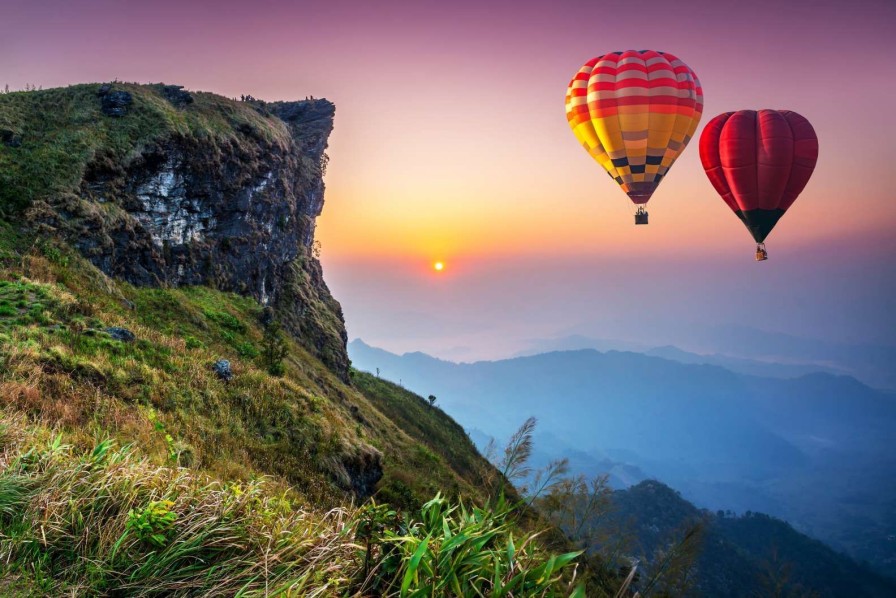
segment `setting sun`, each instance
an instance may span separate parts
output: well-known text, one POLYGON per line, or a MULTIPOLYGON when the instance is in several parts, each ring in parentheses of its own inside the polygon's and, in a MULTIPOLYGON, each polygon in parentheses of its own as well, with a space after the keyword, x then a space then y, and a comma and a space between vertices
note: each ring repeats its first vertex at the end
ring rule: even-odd
POLYGON ((443 271, 445 266, 443 262, 439 261, 433 264, 434 271, 435 270, 440 272, 443 271))

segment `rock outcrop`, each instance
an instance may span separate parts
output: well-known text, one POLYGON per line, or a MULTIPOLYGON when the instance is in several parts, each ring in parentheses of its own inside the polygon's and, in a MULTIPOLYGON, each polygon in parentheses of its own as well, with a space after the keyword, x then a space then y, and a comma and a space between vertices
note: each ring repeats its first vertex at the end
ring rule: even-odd
POLYGON ((180 86, 107 84, 93 87, 98 121, 89 132, 99 131, 117 143, 96 142, 76 187, 34 200, 26 212, 33 226, 60 235, 106 273, 141 286, 205 285, 252 296, 264 305, 273 307, 285 328, 343 378, 347 380, 349 364, 341 309, 326 287, 313 248, 316 219, 323 207, 327 139, 333 128, 335 105, 322 99, 287 102, 236 101, 209 94, 185 92, 180 86))
POLYGON ((113 90, 111 85, 107 84, 100 87, 97 94, 101 99, 101 108, 104 115, 115 117, 122 117, 126 115, 130 106, 134 102, 131 95, 128 91, 113 90))

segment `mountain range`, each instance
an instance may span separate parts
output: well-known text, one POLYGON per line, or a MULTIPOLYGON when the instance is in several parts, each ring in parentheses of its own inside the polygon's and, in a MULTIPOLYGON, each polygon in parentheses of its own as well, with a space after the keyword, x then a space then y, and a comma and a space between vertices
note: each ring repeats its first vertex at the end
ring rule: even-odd
POLYGON ((632 553, 638 555, 640 567, 645 572, 638 581, 641 588, 649 583, 651 568, 666 562, 669 569, 676 567, 675 556, 696 553, 696 559, 685 560, 685 567, 677 577, 685 579, 679 590, 690 596, 752 597, 757 596, 892 596, 896 590, 896 581, 870 571, 867 567, 852 561, 820 542, 800 533, 784 521, 759 513, 749 512, 739 515, 724 511, 711 512, 697 508, 668 486, 655 481, 644 481, 627 489, 615 491, 610 497, 609 514, 596 524, 612 534, 615 530, 628 529, 632 553), (693 546, 689 546, 687 531, 694 532, 693 546))
POLYGON ((576 472, 592 475, 608 472, 619 489, 651 477, 667 483, 702 508, 738 511, 758 511, 785 519, 797 528, 890 574, 896 573, 896 462, 891 453, 891 432, 896 424, 896 402, 890 393, 872 388, 851 377, 821 372, 790 378, 761 377, 731 371, 718 365, 690 364, 638 352, 583 350, 553 352, 498 361, 457 364, 418 353, 395 355, 354 340, 348 350, 355 367, 376 373, 422 394, 436 395, 441 406, 467 428, 480 445, 489 438, 506 439, 527 416, 540 420, 534 459, 540 463, 566 457, 576 472))
POLYGON ((719 326, 702 326, 697 324, 682 327, 657 325, 656 338, 666 339, 666 345, 614 338, 599 338, 577 333, 551 338, 528 339, 525 349, 513 356, 524 356, 557 351, 585 349, 630 351, 653 355, 684 363, 719 365, 735 372, 768 377, 796 377, 803 374, 821 372, 850 375, 875 388, 896 390, 896 377, 891 364, 896 362, 896 347, 883 344, 835 342, 762 330, 746 326, 731 325, 719 326), (674 338, 674 345, 667 342, 674 338))

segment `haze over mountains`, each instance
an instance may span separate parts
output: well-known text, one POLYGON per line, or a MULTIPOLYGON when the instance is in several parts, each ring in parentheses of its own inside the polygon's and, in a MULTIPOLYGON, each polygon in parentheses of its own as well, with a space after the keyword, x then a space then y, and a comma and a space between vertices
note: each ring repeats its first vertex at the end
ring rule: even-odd
POLYGON ((560 350, 586 349, 635 351, 686 363, 719 365, 736 372, 772 377, 794 377, 808 373, 823 372, 851 375, 875 388, 896 389, 896 371, 891 367, 896 361, 896 347, 884 344, 836 342, 766 331, 746 326, 688 326, 682 329, 659 330, 656 337, 669 344, 652 344, 614 339, 597 338, 576 334, 548 339, 531 339, 524 350, 517 353, 521 356, 560 350), (671 344, 672 337, 676 339, 675 344, 671 344))
MULTIPOLYGON (((681 362, 642 353, 586 349, 554 352, 498 361, 456 364, 418 353, 396 355, 368 346, 358 339, 349 345, 350 356, 356 368, 376 372, 423 395, 436 394, 439 404, 469 430, 475 441, 506 438, 528 415, 540 419, 536 461, 568 456, 575 471, 593 475, 607 471, 618 488, 652 477, 667 483, 702 508, 763 512, 783 518, 798 528, 891 574, 896 573, 896 463, 891 450, 892 431, 896 428, 896 402, 890 393, 872 388, 851 377, 820 372, 785 378, 788 366, 741 360, 727 360, 728 367, 681 362), (735 368, 764 373, 764 377, 731 371, 735 368)), ((654 352, 695 361, 695 357, 666 348, 654 352)))

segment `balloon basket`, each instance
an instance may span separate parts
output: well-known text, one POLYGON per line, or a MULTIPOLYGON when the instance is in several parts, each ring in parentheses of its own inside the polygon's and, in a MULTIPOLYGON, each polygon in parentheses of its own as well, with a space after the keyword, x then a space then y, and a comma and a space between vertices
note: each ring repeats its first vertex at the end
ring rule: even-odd
POLYGON ((635 216, 635 225, 644 225, 648 224, 648 211, 644 210, 643 206, 639 206, 637 211, 634 216, 635 216))
POLYGON ((764 243, 759 243, 756 248, 755 259, 758 263, 758 261, 764 261, 768 259, 768 253, 765 247, 764 243))

